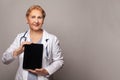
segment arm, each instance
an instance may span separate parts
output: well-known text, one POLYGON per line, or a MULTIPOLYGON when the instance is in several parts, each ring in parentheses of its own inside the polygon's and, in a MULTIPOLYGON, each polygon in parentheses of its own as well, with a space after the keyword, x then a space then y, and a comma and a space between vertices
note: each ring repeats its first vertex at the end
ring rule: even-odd
POLYGON ((47 70, 49 74, 50 75, 57 71, 62 67, 64 62, 63 59, 62 51, 61 50, 59 40, 58 41, 57 37, 55 37, 52 44, 52 51, 53 57, 53 61, 50 65, 45 68, 47 70))
POLYGON ((31 44, 31 42, 26 41, 22 42, 22 43, 20 41, 20 37, 21 39, 20 35, 20 33, 15 39, 14 41, 10 46, 3 54, 2 61, 4 64, 8 64, 15 60, 15 58, 21 54, 24 50, 24 44, 31 44), (21 45, 20 46, 20 42, 21 44, 21 45))
POLYGON ((8 49, 4 52, 2 57, 2 61, 4 64, 8 64, 12 62, 15 58, 13 55, 14 50, 19 46, 19 38, 18 35, 8 49))
POLYGON ((31 44, 31 42, 26 41, 22 42, 22 43, 20 42, 20 38, 22 38, 20 36, 20 34, 15 39, 14 42, 10 45, 10 47, 3 53, 2 61, 4 64, 8 64, 10 63, 18 56, 24 51, 24 46, 25 44, 31 44), (21 43, 21 44, 20 43, 21 43))

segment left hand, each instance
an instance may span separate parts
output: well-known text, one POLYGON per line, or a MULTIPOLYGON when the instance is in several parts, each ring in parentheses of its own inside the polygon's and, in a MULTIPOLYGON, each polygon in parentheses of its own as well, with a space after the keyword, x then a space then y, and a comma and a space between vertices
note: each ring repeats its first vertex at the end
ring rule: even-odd
POLYGON ((37 69, 33 70, 31 69, 27 70, 30 71, 30 72, 35 74, 44 76, 49 75, 48 71, 46 69, 42 68, 41 69, 37 69))

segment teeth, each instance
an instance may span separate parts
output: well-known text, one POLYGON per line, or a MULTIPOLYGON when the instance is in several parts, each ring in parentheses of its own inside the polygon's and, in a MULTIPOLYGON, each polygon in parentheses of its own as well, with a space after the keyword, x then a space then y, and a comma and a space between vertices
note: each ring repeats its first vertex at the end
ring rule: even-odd
POLYGON ((38 26, 40 24, 33 24, 34 26, 38 26))

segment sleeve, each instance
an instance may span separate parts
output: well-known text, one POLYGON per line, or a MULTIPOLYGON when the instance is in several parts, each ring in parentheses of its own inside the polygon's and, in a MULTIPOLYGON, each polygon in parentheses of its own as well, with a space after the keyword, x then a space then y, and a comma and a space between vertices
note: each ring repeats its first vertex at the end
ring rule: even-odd
POLYGON ((63 65, 64 64, 62 51, 61 50, 59 40, 58 41, 57 37, 55 37, 52 44, 52 51, 53 57, 53 61, 50 65, 45 68, 48 72, 49 74, 49 76, 53 74, 55 72, 59 70, 63 65))
POLYGON ((4 52, 2 57, 2 61, 4 64, 8 64, 15 60, 15 57, 13 57, 13 51, 17 48, 18 48, 20 42, 19 41, 19 35, 17 35, 17 36, 13 42, 8 49, 4 52))

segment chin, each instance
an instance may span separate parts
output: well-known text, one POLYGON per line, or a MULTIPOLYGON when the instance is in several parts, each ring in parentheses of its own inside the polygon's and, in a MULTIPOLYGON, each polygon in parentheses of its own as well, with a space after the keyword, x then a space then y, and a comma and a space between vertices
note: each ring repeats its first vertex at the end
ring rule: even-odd
POLYGON ((43 29, 40 28, 38 29, 32 29, 35 31, 39 31, 43 29))

